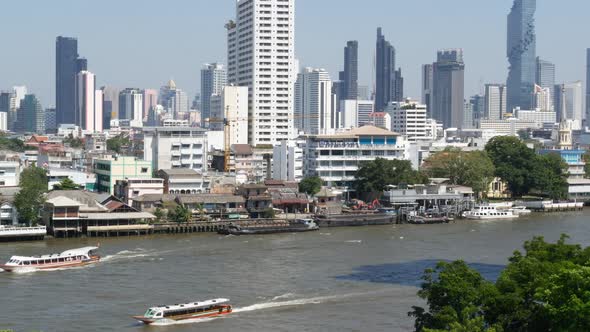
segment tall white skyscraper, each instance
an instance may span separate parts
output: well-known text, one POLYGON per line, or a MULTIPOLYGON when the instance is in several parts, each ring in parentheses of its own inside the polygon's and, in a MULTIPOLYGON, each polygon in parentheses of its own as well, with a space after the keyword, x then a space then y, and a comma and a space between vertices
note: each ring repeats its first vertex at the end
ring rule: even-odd
POLYGON ((227 86, 222 89, 221 94, 212 95, 210 100, 211 108, 211 119, 216 119, 210 123, 210 131, 224 131, 226 122, 227 121, 230 145, 237 144, 248 144, 248 87, 227 86))
POLYGON ((226 24, 228 36, 228 82, 240 86, 245 86, 249 88, 249 143, 255 146, 260 145, 276 144, 291 137, 294 133, 293 118, 293 90, 296 69, 294 27, 295 0, 237 0, 236 5, 236 18, 226 24))
POLYGON ((221 95, 223 89, 227 84, 227 74, 223 65, 216 63, 205 64, 201 72, 201 119, 211 118, 210 101, 212 95, 221 95))
POLYGON ((324 134, 337 127, 335 123, 337 117, 335 113, 336 108, 333 103, 332 88, 332 83, 329 74, 326 70, 322 69, 305 68, 298 76, 295 86, 295 125, 298 131, 301 131, 307 134, 324 134))
POLYGON ((584 117, 583 104, 583 87, 581 81, 575 81, 577 82, 565 83, 564 86, 564 97, 562 94, 562 98, 565 98, 565 103, 566 109, 565 113, 568 120, 573 120, 573 129, 577 130, 581 129, 584 117))
POLYGON ((83 70, 77 73, 76 78, 76 88, 75 93, 76 101, 75 122, 83 131, 93 132, 102 131, 102 91, 96 89, 96 77, 92 72, 83 70), (99 100, 95 100, 98 95, 99 100))
POLYGON ((507 113, 507 87, 503 84, 486 84, 485 87, 484 117, 491 120, 499 120, 503 118, 503 114, 507 113))

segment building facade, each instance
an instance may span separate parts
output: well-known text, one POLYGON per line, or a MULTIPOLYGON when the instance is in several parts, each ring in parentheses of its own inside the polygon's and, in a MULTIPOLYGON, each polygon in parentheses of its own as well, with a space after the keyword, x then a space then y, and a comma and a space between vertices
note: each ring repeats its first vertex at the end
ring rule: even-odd
POLYGON ((207 161, 208 147, 206 131, 200 128, 184 127, 143 127, 144 139, 144 160, 150 162, 155 170, 179 168, 189 168, 204 172, 207 172, 207 161))
POLYGON ((150 161, 146 161, 140 160, 134 157, 120 156, 116 156, 107 158, 95 159, 93 162, 93 171, 96 175, 97 184, 96 188, 98 192, 113 194, 116 182, 120 180, 125 180, 129 178, 140 179, 150 179, 152 176, 152 166, 150 161))
POLYGON ((272 178, 275 180, 290 181, 300 181, 303 177, 303 151, 304 141, 300 140, 291 140, 289 141, 282 141, 281 144, 273 147, 272 172, 272 178))
POLYGON ((508 113, 507 106, 507 90, 505 84, 485 84, 484 118, 491 120, 499 120, 503 118, 506 113, 508 113))
POLYGON ((298 76, 295 88, 295 109, 294 113, 295 121, 295 126, 299 132, 303 132, 307 134, 316 134, 325 133, 335 128, 336 116, 332 93, 332 83, 329 74, 326 70, 322 69, 305 68, 298 76))
POLYGON ((103 128, 103 94, 102 90, 95 90, 96 78, 94 74, 88 71, 80 71, 76 76, 76 113, 75 124, 79 126, 85 131, 90 132, 101 132, 103 128))
POLYGON ((444 128, 461 128, 463 123, 464 99, 464 74, 463 49, 449 49, 447 50, 442 50, 437 53, 437 62, 433 64, 433 82, 434 87, 433 92, 432 113, 432 117, 443 124, 444 128))
POLYGON ((103 96, 103 129, 110 129, 110 121, 113 119, 119 119, 119 98, 120 92, 117 88, 110 86, 103 86, 101 88, 103 96))
POLYGON ((397 101, 394 96, 395 90, 395 84, 396 75, 395 71, 396 61, 396 49, 387 41, 382 33, 382 29, 378 27, 377 32, 376 53, 375 84, 376 82, 375 101, 375 111, 379 112, 384 110, 390 101, 397 101))
POLYGON ((272 144, 288 139, 294 134, 293 113, 293 87, 295 80, 296 61, 295 56, 295 0, 237 0, 236 5, 236 18, 226 24, 228 36, 228 83, 249 87, 249 143, 254 146, 272 144))
POLYGON ((201 118, 204 120, 211 117, 210 106, 210 99, 212 95, 220 95, 227 84, 227 74, 222 64, 216 63, 205 64, 201 71, 201 95, 200 93, 201 100, 201 118))
POLYGON ((350 100, 354 100, 359 98, 358 89, 358 41, 348 41, 346 46, 344 49, 344 70, 340 72, 339 80, 342 82, 342 93, 339 97, 342 99, 350 100))
MULTIPOLYGON (((553 110, 553 97, 555 94, 554 88, 555 86, 555 64, 537 57, 536 60, 536 85, 540 86, 541 88, 549 90, 549 106, 546 110, 550 111, 553 110)), ((536 92, 536 86, 535 89, 536 92)))
POLYGON ((213 95, 210 99, 211 110, 210 117, 210 130, 221 131, 227 130, 225 138, 229 139, 229 145, 236 144, 248 144, 248 88, 236 86, 225 86, 220 95, 213 95))
POLYGON ((44 110, 40 102, 34 94, 27 94, 21 102, 17 116, 18 120, 15 126, 16 131, 30 133, 45 134, 45 117, 44 110))
POLYGON ((66 123, 68 124, 75 123, 76 119, 76 75, 78 67, 77 63, 78 55, 78 40, 74 38, 58 36, 55 42, 55 106, 57 113, 57 121, 58 125, 66 123))
POLYGON ((118 120, 128 120, 131 126, 136 127, 143 127, 143 96, 141 90, 138 89, 128 88, 123 90, 119 94, 119 113, 118 120))

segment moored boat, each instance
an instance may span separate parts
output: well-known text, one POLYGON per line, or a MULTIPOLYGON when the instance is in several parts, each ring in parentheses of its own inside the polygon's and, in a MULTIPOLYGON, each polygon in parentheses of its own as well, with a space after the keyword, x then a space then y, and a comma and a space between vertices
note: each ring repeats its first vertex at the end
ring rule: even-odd
POLYGON ((513 219, 519 217, 519 215, 515 213, 510 209, 502 210, 498 210, 495 206, 485 205, 480 206, 476 206, 470 211, 466 211, 463 215, 466 219, 483 220, 508 219, 513 219))
POLYGON ((523 206, 516 206, 511 209, 512 210, 514 214, 521 215, 527 215, 532 213, 532 211, 523 206))
POLYGON ((8 262, 3 265, 0 265, 0 268, 8 272, 34 271, 41 270, 48 270, 68 268, 82 266, 98 262, 101 258, 93 252, 99 248, 97 247, 85 247, 83 248, 68 250, 58 254, 45 255, 41 256, 12 256, 8 262))
POLYGON ((228 235, 246 235, 267 234, 282 233, 305 232, 319 230, 319 227, 313 219, 299 219, 292 221, 282 221, 262 222, 258 222, 247 224, 243 224, 241 225, 232 223, 218 231, 219 234, 228 235))
POLYGON ((230 314, 232 311, 232 307, 229 303, 229 299, 220 298, 218 299, 213 299, 201 302, 196 302, 181 304, 167 305, 163 305, 149 308, 143 316, 133 316, 133 318, 147 325, 154 324, 169 324, 191 320, 195 320, 207 318, 211 318, 230 314))

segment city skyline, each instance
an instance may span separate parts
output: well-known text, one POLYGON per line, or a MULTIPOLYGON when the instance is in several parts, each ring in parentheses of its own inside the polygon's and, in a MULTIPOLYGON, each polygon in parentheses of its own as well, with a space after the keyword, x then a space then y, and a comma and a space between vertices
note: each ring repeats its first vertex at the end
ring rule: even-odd
MULTIPOLYGON (((85 18, 91 24, 80 24, 80 13, 88 12, 88 5, 73 3, 67 16, 48 4, 35 1, 7 4, 7 10, 18 14, 28 4, 34 4, 31 15, 39 15, 39 26, 22 27, 17 36, 4 36, 8 43, 17 44, 18 40, 27 40, 26 45, 13 48, 4 55, 5 62, 1 65, 0 89, 8 89, 15 85, 28 85, 30 93, 35 93, 46 107, 54 105, 55 60, 54 47, 55 39, 58 35, 78 37, 78 52, 89 59, 89 69, 98 75, 97 86, 110 85, 122 89, 127 87, 156 88, 173 78, 191 99, 200 87, 199 71, 204 64, 210 62, 226 63, 226 43, 224 23, 233 16, 234 4, 229 0, 203 4, 183 1, 157 12, 162 19, 173 19, 178 31, 174 36, 159 28, 151 18, 156 12, 149 11, 149 1, 131 18, 96 7, 85 18), (106 18, 110 21, 107 27, 93 21, 106 18), (128 33, 136 33, 135 43, 129 43, 128 33), (159 46, 163 51, 173 47, 174 52, 156 52, 159 46), (194 9, 180 11, 179 6, 194 9), (200 15, 206 8, 209 14, 200 15), (161 54, 171 54, 168 58, 161 54)), ((507 78, 508 65, 505 55, 506 18, 513 1, 507 0, 491 4, 480 1, 460 1, 461 13, 471 16, 460 15, 433 0, 423 0, 403 4, 402 9, 421 12, 420 18, 431 22, 425 26, 439 26, 435 30, 412 26, 401 35, 399 27, 414 20, 411 15, 393 20, 387 18, 386 11, 373 11, 372 7, 386 8, 395 6, 388 1, 370 0, 370 6, 350 6, 341 12, 343 19, 333 18, 334 22, 328 29, 325 22, 319 28, 316 9, 328 8, 338 3, 330 0, 318 4, 309 0, 298 0, 296 4, 296 54, 302 68, 308 66, 326 69, 335 78, 341 69, 342 45, 348 40, 359 40, 359 85, 367 85, 372 89, 372 61, 375 29, 380 25, 397 51, 397 64, 404 72, 406 95, 416 99, 420 98, 421 64, 433 62, 437 49, 460 47, 464 49, 466 68, 466 96, 481 92, 485 83, 503 83, 507 78), (339 22, 357 17, 365 24, 348 26, 339 22), (449 18, 455 18, 457 23, 440 25, 449 18), (472 26, 468 29, 464 28, 466 23, 472 26)), ((537 55, 557 65, 557 82, 584 80, 586 45, 576 45, 567 38, 566 32, 587 30, 589 25, 582 18, 590 4, 577 0, 569 3, 567 7, 553 3, 538 3, 536 17, 537 55)), ((8 25, 16 25, 20 16, 15 14, 3 22, 8 25)), ((133 1, 120 6, 133 6, 133 1)))

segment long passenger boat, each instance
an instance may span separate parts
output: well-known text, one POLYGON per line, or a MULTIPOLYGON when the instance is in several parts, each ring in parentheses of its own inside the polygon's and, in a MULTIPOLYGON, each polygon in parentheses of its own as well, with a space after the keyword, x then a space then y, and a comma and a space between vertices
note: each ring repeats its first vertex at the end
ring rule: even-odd
POLYGON ((83 248, 68 250, 58 254, 45 255, 41 256, 12 256, 8 262, 3 265, 0 265, 0 268, 6 271, 11 272, 46 270, 69 268, 87 265, 98 262, 101 258, 93 252, 99 248, 97 247, 85 247, 83 248))
POLYGON ((197 320, 207 318, 211 318, 230 314, 233 311, 228 299, 219 298, 200 302, 187 303, 183 304, 165 305, 149 308, 143 316, 133 316, 133 318, 147 325, 154 324, 169 324, 191 320, 197 320))

